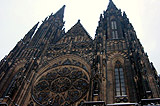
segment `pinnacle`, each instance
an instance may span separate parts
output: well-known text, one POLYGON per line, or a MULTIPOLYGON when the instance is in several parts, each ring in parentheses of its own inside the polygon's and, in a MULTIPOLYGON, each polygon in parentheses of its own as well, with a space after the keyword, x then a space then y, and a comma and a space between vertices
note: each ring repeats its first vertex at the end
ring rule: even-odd
POLYGON ((113 3, 113 0, 110 0, 108 1, 113 3))
POLYGON ((126 12, 125 14, 125 10, 123 13, 123 17, 127 17, 126 12))
POLYGON ((58 10, 55 14, 55 15, 59 15, 62 16, 64 13, 65 5, 63 5, 63 7, 58 10))
POLYGON ((32 29, 24 36, 23 41, 26 41, 32 38, 33 35, 38 26, 39 22, 38 23, 34 25, 32 29))
MULTIPOLYGON (((51 13, 51 15, 50 15, 48 20, 52 20, 54 16, 55 17, 59 17, 63 22, 64 13, 65 5, 62 5, 64 6, 60 8, 55 14, 51 13)), ((47 18, 46 17, 46 19, 47 19, 47 18)))
POLYGON ((67 6, 65 5, 64 4, 62 8, 65 8, 67 6))
POLYGON ((80 23, 80 19, 79 18, 77 23, 80 23))
POLYGON ((107 9, 112 9, 110 8, 117 9, 116 5, 114 4, 112 0, 109 0, 109 4, 107 9))

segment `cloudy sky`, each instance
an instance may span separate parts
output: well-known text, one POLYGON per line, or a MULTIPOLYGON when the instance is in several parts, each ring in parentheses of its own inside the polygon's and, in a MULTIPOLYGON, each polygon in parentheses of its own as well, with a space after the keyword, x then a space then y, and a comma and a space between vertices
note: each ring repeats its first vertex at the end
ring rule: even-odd
MULTIPOLYGON (((10 50, 14 47, 19 40, 23 38, 23 37, 32 27, 34 25, 39 21, 40 22, 53 12, 54 13, 60 8, 64 5, 66 5, 64 18, 66 31, 72 27, 80 18, 81 22, 90 35, 94 38, 96 27, 97 27, 100 14, 104 12, 103 11, 107 9, 108 4, 109 0, 1 0, 0 7, 0 59, 1 59, 6 55, 8 54, 10 50)), ((127 16, 128 16, 136 31, 137 35, 149 56, 150 61, 154 62, 155 67, 160 74, 160 48, 158 44, 160 37, 159 31, 160 29, 160 0, 113 0, 117 7, 126 12, 127 16)))

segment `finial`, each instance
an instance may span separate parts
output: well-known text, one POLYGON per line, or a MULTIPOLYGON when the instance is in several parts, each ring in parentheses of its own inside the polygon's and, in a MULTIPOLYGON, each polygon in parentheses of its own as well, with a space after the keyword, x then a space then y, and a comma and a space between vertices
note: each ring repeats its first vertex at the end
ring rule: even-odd
POLYGON ((107 10, 112 9, 110 8, 118 10, 116 6, 113 2, 113 0, 109 0, 109 4, 107 10))
POLYGON ((104 15, 100 14, 100 18, 103 18, 103 16, 104 15))
POLYGON ((40 22, 37 22, 36 26, 37 24, 37 27, 40 22))
POLYGON ((80 23, 80 19, 78 19, 78 23, 80 23))
POLYGON ((123 13, 123 17, 127 17, 126 12, 125 14, 125 10, 123 13))
POLYGON ((103 17, 102 13, 101 15, 100 13, 100 21, 102 21, 103 17))

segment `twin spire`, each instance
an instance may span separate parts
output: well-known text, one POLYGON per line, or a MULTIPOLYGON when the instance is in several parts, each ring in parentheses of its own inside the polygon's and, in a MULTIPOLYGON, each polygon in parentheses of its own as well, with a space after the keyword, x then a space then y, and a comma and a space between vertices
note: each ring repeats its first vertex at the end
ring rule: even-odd
MULTIPOLYGON (((63 22, 64 13, 65 7, 65 5, 63 5, 63 7, 58 10, 55 14, 51 14, 49 17, 44 20, 44 21, 48 21, 49 19, 49 21, 56 17, 57 17, 63 22)), ((23 39, 25 41, 26 41, 32 38, 33 35, 38 25, 38 22, 25 36, 23 39)), ((113 2, 112 0, 109 0, 109 4, 107 10, 113 9, 117 9, 117 8, 113 2)), ((80 23, 80 20, 77 22, 80 23)))
MULTIPOLYGON (((56 17, 54 16, 61 18, 59 19, 63 19, 64 15, 64 10, 66 6, 67 5, 63 5, 63 7, 58 10, 53 16, 52 13, 50 17, 52 16, 56 17)), ((117 9, 117 8, 113 2, 113 0, 109 0, 109 4, 107 10, 113 8, 113 9, 117 9)))

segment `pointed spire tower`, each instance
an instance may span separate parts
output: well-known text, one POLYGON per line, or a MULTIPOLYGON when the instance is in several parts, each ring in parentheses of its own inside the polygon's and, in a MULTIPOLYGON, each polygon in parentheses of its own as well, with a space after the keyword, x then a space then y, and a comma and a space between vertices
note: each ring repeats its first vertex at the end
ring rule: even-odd
POLYGON ((37 24, 33 26, 33 28, 26 34, 22 40, 25 44, 26 43, 31 40, 32 37, 34 33, 38 26, 39 22, 37 24))
MULTIPOLYGON (((111 101, 116 101, 116 94, 115 96, 115 100, 106 97, 106 95, 111 95, 116 93, 111 89, 113 86, 112 84, 110 88, 108 85, 108 83, 113 82, 112 79, 113 74, 109 72, 114 72, 113 67, 109 65, 111 61, 108 59, 112 58, 107 56, 113 55, 113 57, 117 57, 113 54, 116 53, 119 49, 120 51, 119 47, 121 47, 122 43, 120 42, 125 42, 124 37, 123 30, 123 26, 121 25, 123 16, 121 14, 121 10, 119 10, 113 2, 114 1, 110 0, 106 12, 105 10, 103 16, 101 13, 100 18, 96 32, 95 43, 96 52, 94 64, 95 67, 94 72, 97 75, 93 76, 93 84, 96 84, 97 79, 103 81, 98 84, 102 86, 99 86, 100 88, 99 92, 103 92, 101 95, 100 93, 96 95, 93 94, 93 100, 98 100, 95 98, 100 98, 99 100, 107 101, 109 103, 113 102, 111 101), (105 75, 106 79, 102 79, 105 75), (105 87, 107 88, 104 88, 105 87), (106 89, 108 90, 105 90, 106 89)), ((92 86, 93 90, 95 93, 96 91, 94 91, 94 86, 93 87, 92 86)), ((116 58, 115 59, 116 61, 116 58)))
POLYGON ((113 9, 118 10, 116 6, 112 0, 109 0, 109 4, 107 10, 113 9))
POLYGON ((64 15, 64 10, 66 6, 64 5, 57 13, 56 12, 54 16, 56 17, 60 17, 58 18, 63 19, 64 15))
MULTIPOLYGON (((93 76, 95 80, 93 80, 93 85, 97 80, 101 80, 100 85, 101 89, 98 91, 103 93, 99 94, 97 92, 95 96, 93 92, 93 100, 97 100, 96 98, 100 98, 99 100, 103 100, 108 102, 106 103, 123 102, 133 102, 138 101, 139 103, 142 98, 147 98, 147 94, 146 93, 147 91, 151 91, 150 95, 153 95, 153 97, 157 97, 158 92, 157 92, 156 88, 154 88, 149 80, 150 78, 145 75, 141 70, 146 70, 146 65, 153 66, 149 64, 143 58, 147 59, 148 58, 140 42, 132 25, 129 21, 125 12, 122 14, 121 10, 116 7, 112 0, 109 0, 109 4, 106 11, 104 11, 104 14, 100 16, 99 22, 96 33, 95 40, 95 50, 96 52, 94 64, 95 68, 93 72, 98 76, 96 78, 93 76), (106 79, 102 79, 103 75, 107 78, 106 79), (126 73, 124 74, 118 74, 120 73, 126 73), (108 98, 104 98, 106 97, 106 94, 108 98), (136 77, 136 80, 132 80, 135 79, 136 77), (150 82, 150 87, 149 85, 150 82)), ((155 69, 152 67, 149 69, 147 69, 149 75, 151 68, 153 73, 155 69)))
POLYGON ((121 10, 117 8, 113 1, 111 0, 109 0, 109 3, 106 11, 104 11, 104 14, 100 16, 100 19, 98 27, 97 26, 96 36, 101 33, 103 33, 103 35, 106 35, 106 39, 110 39, 115 38, 113 39, 117 38, 115 39, 119 38, 117 37, 122 38, 122 37, 121 33, 120 35, 117 34, 119 33, 117 32, 122 33, 123 32, 119 29, 122 29, 117 27, 121 22, 119 21, 121 20, 117 18, 122 17, 121 12, 121 10))
POLYGON ((48 42, 50 42, 52 45, 52 43, 56 43, 64 34, 64 31, 65 33, 63 26, 64 28, 64 23, 63 19, 64 15, 65 4, 63 7, 58 10, 55 14, 51 14, 50 16, 45 18, 45 19, 34 36, 32 40, 31 46, 32 45, 43 45, 47 43, 48 42))
POLYGON ((58 10, 55 14, 52 14, 50 15, 48 21, 49 19, 49 21, 53 19, 58 18, 62 21, 63 21, 64 15, 64 11, 66 6, 64 5, 63 7, 58 10))

